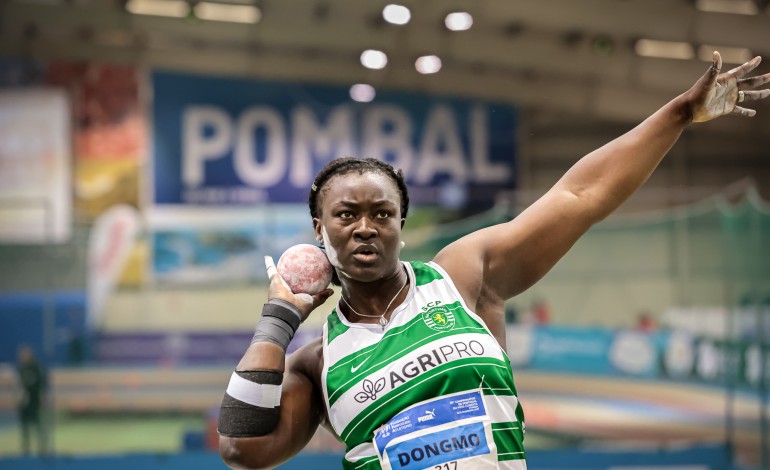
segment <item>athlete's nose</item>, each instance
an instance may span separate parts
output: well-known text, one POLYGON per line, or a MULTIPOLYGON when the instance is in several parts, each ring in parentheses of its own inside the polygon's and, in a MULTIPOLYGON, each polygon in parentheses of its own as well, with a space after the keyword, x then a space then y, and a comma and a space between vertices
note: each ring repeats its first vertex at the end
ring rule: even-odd
POLYGON ((367 240, 377 235, 377 231, 373 224, 371 220, 366 217, 362 217, 359 221, 354 231, 354 236, 355 236, 361 239, 367 240))

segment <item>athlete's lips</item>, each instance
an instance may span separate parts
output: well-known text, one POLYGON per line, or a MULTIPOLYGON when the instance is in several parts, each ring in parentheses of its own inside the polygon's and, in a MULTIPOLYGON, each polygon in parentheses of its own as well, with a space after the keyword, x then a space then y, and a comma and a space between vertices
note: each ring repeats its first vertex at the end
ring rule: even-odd
POLYGON ((379 249, 373 244, 360 244, 353 250, 353 254, 379 254, 379 249))
POLYGON ((372 244, 364 244, 356 246, 352 253, 353 258, 360 262, 369 263, 373 262, 378 258, 380 253, 378 248, 372 244))

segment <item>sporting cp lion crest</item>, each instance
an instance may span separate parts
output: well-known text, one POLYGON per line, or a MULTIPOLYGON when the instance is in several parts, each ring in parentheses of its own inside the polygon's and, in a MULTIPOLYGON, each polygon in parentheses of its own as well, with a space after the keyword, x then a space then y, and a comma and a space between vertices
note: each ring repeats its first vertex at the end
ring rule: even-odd
POLYGON ((455 318, 453 314, 445 305, 441 305, 439 301, 431 302, 422 308, 422 318, 425 324, 430 328, 437 331, 443 331, 452 329, 455 325, 455 318))

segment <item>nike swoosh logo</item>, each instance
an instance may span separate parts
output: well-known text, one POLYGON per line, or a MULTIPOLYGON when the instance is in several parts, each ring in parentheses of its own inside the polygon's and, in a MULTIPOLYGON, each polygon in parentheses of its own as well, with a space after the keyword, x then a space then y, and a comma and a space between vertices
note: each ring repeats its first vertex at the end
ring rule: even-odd
POLYGON ((351 367, 351 373, 355 373, 364 363, 368 361, 369 357, 367 357, 367 358, 356 366, 351 367))

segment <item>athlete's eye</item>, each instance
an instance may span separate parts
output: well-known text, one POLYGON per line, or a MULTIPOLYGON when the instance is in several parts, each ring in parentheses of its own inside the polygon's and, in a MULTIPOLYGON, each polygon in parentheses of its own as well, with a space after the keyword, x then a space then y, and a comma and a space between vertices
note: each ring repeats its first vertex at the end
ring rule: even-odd
POLYGON ((353 217, 353 215, 352 211, 346 210, 342 211, 341 211, 336 215, 339 217, 343 219, 348 219, 353 217))
POLYGON ((381 210, 376 213, 376 217, 379 219, 385 219, 390 217, 390 213, 387 211, 381 210))

